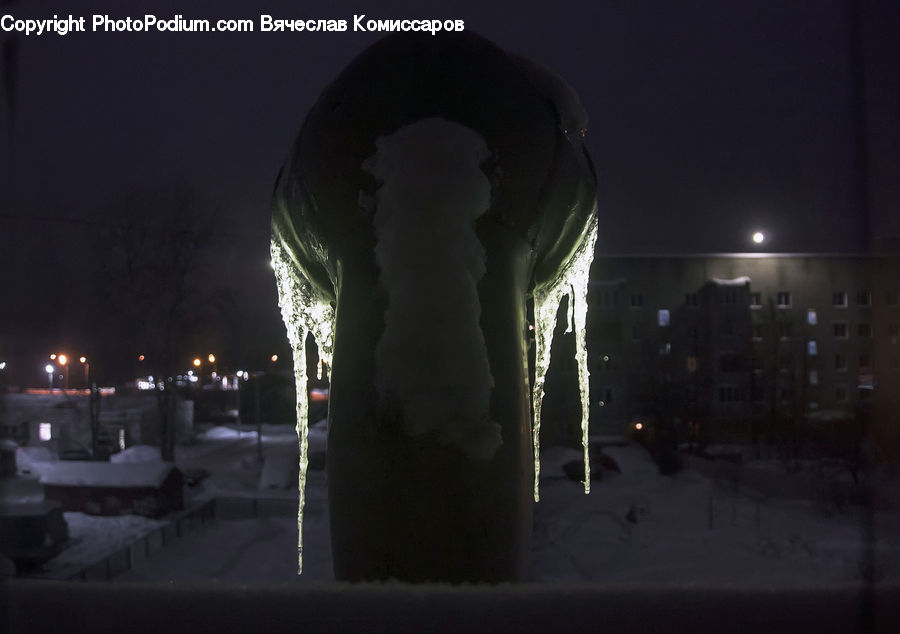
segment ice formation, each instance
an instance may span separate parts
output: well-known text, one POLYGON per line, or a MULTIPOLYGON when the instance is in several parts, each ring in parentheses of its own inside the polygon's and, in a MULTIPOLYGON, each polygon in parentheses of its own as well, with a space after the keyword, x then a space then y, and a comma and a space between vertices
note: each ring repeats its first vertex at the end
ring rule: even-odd
POLYGON ((472 459, 489 460, 501 442, 499 425, 489 419, 490 396, 494 384, 481 327, 478 282, 485 273, 485 251, 474 230, 474 221, 490 208, 491 184, 480 166, 491 155, 483 138, 468 127, 439 118, 428 118, 400 128, 393 133, 376 139, 377 152, 362 165, 378 182, 374 227, 376 237, 375 256, 379 271, 379 282, 389 297, 383 333, 376 349, 376 384, 381 402, 396 398, 402 407, 405 428, 412 437, 436 430, 440 443, 459 448, 472 459))
POLYGON ((532 397, 534 415, 533 426, 534 470, 534 499, 539 502, 540 445, 539 440, 542 404, 546 375, 549 365, 553 335, 557 320, 557 312, 563 297, 568 295, 567 333, 575 331, 576 354, 582 415, 581 422, 585 477, 584 482, 585 493, 590 493, 590 471, 588 425, 589 403, 589 377, 585 333, 589 271, 592 262, 598 227, 597 215, 593 215, 574 254, 557 276, 534 290, 535 339, 535 379, 532 397))
MULTIPOLYGON (((318 346, 320 357, 325 364, 330 362, 333 346, 335 313, 330 301, 308 280, 291 260, 277 232, 271 243, 271 261, 275 274, 282 316, 293 353, 293 363, 296 389, 297 427, 299 446, 299 466, 298 485, 299 493, 298 516, 298 574, 302 573, 303 531, 303 514, 305 502, 306 476, 308 461, 308 417, 309 405, 307 389, 307 372, 305 346, 307 333, 311 332, 318 346)), ((319 370, 321 374, 323 364, 319 363, 319 370)))

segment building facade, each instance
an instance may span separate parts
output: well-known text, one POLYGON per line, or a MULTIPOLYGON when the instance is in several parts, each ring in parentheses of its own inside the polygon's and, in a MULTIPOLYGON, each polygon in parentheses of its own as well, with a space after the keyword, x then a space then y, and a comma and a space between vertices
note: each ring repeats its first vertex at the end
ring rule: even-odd
MULTIPOLYGON (((870 415, 875 392, 892 390, 900 378, 897 290, 874 280, 877 257, 856 255, 753 254, 597 256, 592 268, 587 333, 591 399, 591 427, 594 434, 629 434, 636 424, 677 426, 680 438, 709 442, 733 441, 766 442, 815 426, 833 442, 852 443, 852 439, 834 436, 857 434, 870 415)), ((563 363, 556 365, 555 390, 567 395, 556 403, 577 409, 575 366, 563 363)))

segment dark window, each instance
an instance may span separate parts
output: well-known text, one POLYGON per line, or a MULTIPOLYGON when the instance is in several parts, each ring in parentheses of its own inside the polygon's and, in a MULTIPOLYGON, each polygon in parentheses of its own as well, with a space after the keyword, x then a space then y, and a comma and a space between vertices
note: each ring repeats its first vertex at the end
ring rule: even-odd
POLYGON ((833 327, 833 331, 834 337, 839 338, 847 338, 847 324, 843 322, 834 322, 833 327))
POLYGON ((835 354, 835 364, 834 366, 836 370, 847 370, 847 362, 846 357, 841 354, 835 354))
POLYGON ((868 323, 859 323, 857 326, 857 330, 858 336, 866 338, 871 337, 871 325, 868 323))
POLYGON ((738 402, 741 400, 740 395, 740 391, 737 386, 729 385, 724 385, 719 387, 719 402, 726 403, 738 402))
POLYGON ((898 301, 898 293, 895 291, 887 291, 885 296, 886 304, 891 305, 896 305, 898 301))
POLYGON ((687 293, 685 297, 685 305, 691 307, 695 307, 699 305, 699 297, 697 293, 687 293))
POLYGON ((757 339, 762 339, 765 334, 765 324, 753 324, 753 337, 757 339))
POLYGON ((835 388, 835 400, 840 403, 846 402, 848 398, 848 389, 844 386, 839 386, 835 388))
POLYGON ((869 368, 870 364, 870 359, 869 355, 865 353, 861 353, 858 359, 860 368, 869 368))
POLYGON ((857 306, 871 306, 871 292, 867 291, 859 291, 857 294, 857 306))
POLYGON ((635 308, 639 308, 643 306, 643 295, 640 293, 636 293, 631 295, 631 307, 635 308))
POLYGON ((832 304, 835 307, 847 307, 847 296, 846 292, 840 291, 836 291, 833 293, 832 304))
POLYGON ((750 305, 753 307, 761 307, 761 292, 751 292, 749 295, 750 305))
POLYGON ((791 307, 791 293, 789 292, 781 291, 777 293, 777 306, 782 308, 791 307))
POLYGON ((789 322, 782 322, 777 325, 778 335, 781 338, 790 338, 792 335, 792 324, 789 322))

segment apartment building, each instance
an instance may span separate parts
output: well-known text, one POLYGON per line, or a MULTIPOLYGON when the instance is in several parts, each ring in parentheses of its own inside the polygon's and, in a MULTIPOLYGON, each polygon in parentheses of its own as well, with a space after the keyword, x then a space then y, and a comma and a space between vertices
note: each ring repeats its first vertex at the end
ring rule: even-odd
MULTIPOLYGON (((898 289, 895 276, 874 276, 877 258, 865 255, 776 254, 740 253, 696 255, 598 255, 592 268, 587 331, 592 433, 629 433, 636 424, 677 424, 681 436, 714 442, 732 440, 765 442, 793 427, 814 424, 826 430, 855 429, 871 414, 873 397, 879 390, 896 391, 900 373, 898 289)), ((578 409, 574 365, 558 362, 553 380, 556 410, 578 409)))

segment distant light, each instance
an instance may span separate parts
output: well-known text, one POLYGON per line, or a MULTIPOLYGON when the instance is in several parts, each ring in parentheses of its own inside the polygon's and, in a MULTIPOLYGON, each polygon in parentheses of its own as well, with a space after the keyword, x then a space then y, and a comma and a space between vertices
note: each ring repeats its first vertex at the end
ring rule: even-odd
POLYGON ((201 364, 201 360, 199 358, 195 358, 193 361, 193 365, 198 368, 201 364))
POLYGON ((145 360, 145 356, 142 354, 138 356, 138 360, 140 361, 144 361, 145 360))
POLYGON ((67 356, 64 354, 62 354, 58 356, 58 360, 60 364, 61 365, 65 366, 68 360, 67 356))
POLYGON ((190 369, 187 373, 188 376, 190 377, 194 376, 194 372, 191 370, 190 369))
POLYGON ((56 360, 57 356, 55 353, 53 354, 51 354, 49 358, 52 360, 56 360))
POLYGON ((277 354, 273 354, 271 357, 271 360, 273 363, 278 361, 278 356, 277 354))
POLYGON ((85 362, 86 364, 87 359, 85 356, 81 356, 79 359, 80 363, 84 364, 85 362))
POLYGON ((209 353, 208 358, 209 363, 215 363, 216 359, 215 355, 214 354, 210 354, 209 353))
POLYGON ((604 362, 608 362, 609 360, 609 356, 604 354, 602 359, 604 362))
POLYGON ((640 422, 638 422, 634 424, 635 429, 639 431, 643 429, 643 424, 640 422))
POLYGON ((0 370, 5 370, 7 366, 7 364, 4 360, 4 362, 0 362, 0 370))
POLYGON ((39 439, 42 441, 48 441, 52 439, 52 427, 51 423, 47 422, 40 422, 39 425, 39 439))
POLYGON ((754 243, 759 244, 763 243, 765 239, 765 235, 761 232, 757 231, 752 235, 752 239, 754 243))
POLYGON ((44 369, 48 374, 52 374, 53 373, 55 369, 53 365, 49 364, 47 364, 44 369))
POLYGON ((124 450, 126 446, 125 443, 125 429, 119 429, 118 436, 118 445, 120 450, 124 450))

